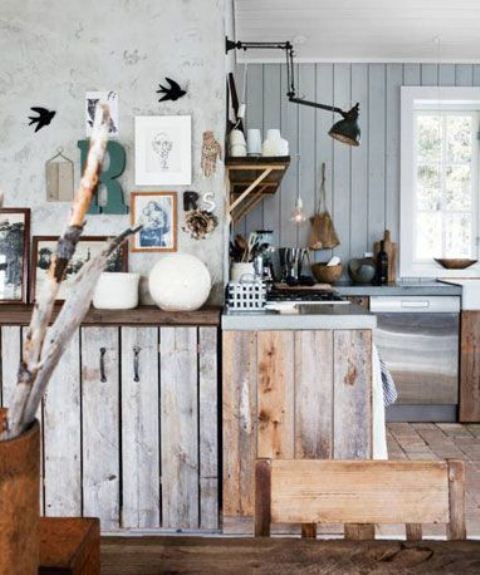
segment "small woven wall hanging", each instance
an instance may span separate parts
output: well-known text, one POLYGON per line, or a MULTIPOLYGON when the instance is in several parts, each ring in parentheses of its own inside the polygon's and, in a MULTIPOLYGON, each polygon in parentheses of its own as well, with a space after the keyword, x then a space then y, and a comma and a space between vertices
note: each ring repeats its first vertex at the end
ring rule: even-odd
POLYGON ((52 202, 62 202, 74 200, 74 163, 63 154, 63 148, 57 148, 57 154, 51 158, 46 163, 46 179, 47 201, 52 202))
POLYGON ((326 207, 325 172, 325 162, 321 167, 321 179, 318 210, 315 215, 310 218, 311 228, 309 242, 309 249, 316 250, 333 248, 339 245, 340 243, 332 218, 326 207))

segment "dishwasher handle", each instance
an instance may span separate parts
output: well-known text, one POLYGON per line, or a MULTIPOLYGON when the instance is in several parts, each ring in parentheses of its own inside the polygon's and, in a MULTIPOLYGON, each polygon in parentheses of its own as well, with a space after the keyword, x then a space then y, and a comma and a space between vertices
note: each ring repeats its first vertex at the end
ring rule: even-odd
POLYGON ((456 296, 372 296, 370 299, 370 311, 374 313, 460 313, 460 298, 456 296))

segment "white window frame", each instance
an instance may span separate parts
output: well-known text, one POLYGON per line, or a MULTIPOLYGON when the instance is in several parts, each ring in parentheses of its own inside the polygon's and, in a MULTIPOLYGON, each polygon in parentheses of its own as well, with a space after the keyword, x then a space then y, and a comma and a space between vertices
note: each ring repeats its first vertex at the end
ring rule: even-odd
MULTIPOLYGON (((477 111, 480 115, 480 88, 448 87, 401 87, 401 175, 400 218, 400 274, 401 278, 474 277, 480 275, 480 262, 465 270, 446 270, 433 261, 429 262, 415 260, 416 180, 416 113, 422 110, 469 111, 477 111)), ((475 245, 475 251, 474 256, 478 255, 478 228, 480 220, 480 193, 478 167, 480 151, 478 139, 474 138, 476 159, 472 162, 473 170, 472 174, 474 190, 478 190, 473 197, 473 234, 475 245)))

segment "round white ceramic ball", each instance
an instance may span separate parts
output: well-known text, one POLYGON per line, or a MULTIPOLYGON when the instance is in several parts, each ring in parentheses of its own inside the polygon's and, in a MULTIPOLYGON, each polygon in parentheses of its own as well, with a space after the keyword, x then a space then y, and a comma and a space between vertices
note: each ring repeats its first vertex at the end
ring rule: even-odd
POLYGON ((165 256, 154 265, 149 275, 149 291, 155 303, 162 309, 168 311, 190 311, 199 309, 207 301, 211 288, 211 279, 209 271, 203 262, 195 256, 187 254, 173 254, 165 256))

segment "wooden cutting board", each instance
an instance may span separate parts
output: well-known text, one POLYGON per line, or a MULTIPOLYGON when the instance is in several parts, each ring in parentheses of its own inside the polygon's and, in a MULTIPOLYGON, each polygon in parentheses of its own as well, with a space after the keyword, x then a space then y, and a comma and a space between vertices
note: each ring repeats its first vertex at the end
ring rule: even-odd
MULTIPOLYGON (((391 241, 391 234, 390 230, 385 230, 383 239, 385 252, 387 253, 388 259, 388 282, 393 284, 396 280, 397 258, 397 243, 391 241)), ((379 253, 381 241, 374 242, 374 252, 375 256, 379 253)))

